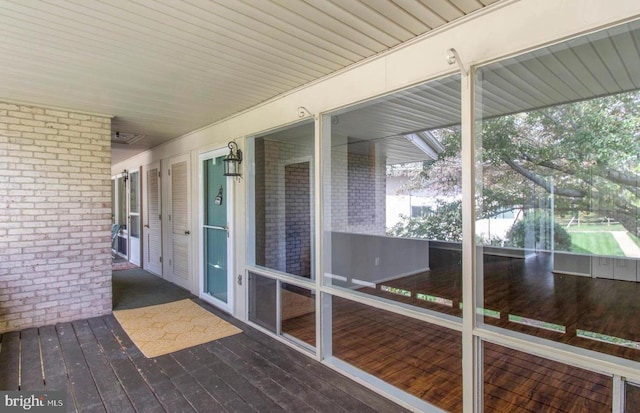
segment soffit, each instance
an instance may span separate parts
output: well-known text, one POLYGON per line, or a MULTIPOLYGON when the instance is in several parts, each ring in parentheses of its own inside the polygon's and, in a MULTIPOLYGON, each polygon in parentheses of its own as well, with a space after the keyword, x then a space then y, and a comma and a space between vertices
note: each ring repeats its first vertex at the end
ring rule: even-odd
POLYGON ((0 4, 0 52, 3 56, 0 77, 11 80, 0 83, 0 99, 4 99, 113 115, 113 130, 141 138, 131 145, 114 144, 114 163, 173 138, 224 118, 382 52, 489 5, 497 0, 143 0, 69 0, 41 1, 3 0, 0 4))
MULTIPOLYGON (((478 91, 482 98, 476 103, 482 118, 488 118, 629 91, 640 89, 640 20, 629 23, 517 56, 479 68, 478 75, 478 91)), ((349 150, 364 154, 371 153, 370 143, 375 143, 377 155, 383 156, 388 164, 429 160, 427 156, 408 140, 398 137, 415 131, 430 130, 460 124, 460 76, 456 75, 438 80, 337 112, 332 116, 332 132, 350 138, 349 150)))

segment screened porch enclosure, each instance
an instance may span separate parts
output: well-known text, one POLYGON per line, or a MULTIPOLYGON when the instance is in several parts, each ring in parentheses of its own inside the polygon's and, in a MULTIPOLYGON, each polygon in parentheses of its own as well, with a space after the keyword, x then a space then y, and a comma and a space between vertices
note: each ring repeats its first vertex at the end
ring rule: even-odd
MULTIPOLYGON (((416 406, 434 406, 449 411, 462 411, 462 338, 464 299, 463 271, 472 263, 463 261, 463 194, 463 175, 474 173, 475 195, 475 322, 479 331, 509 340, 534 341, 550 348, 629 365, 640 361, 640 264, 638 177, 640 172, 640 56, 636 45, 640 39, 640 23, 633 22, 475 68, 475 164, 462 165, 461 90, 467 80, 458 75, 447 76, 393 94, 323 115, 319 137, 309 122, 248 139, 256 168, 249 184, 252 238, 249 243, 249 320, 307 351, 416 406), (314 194, 314 173, 319 173, 322 198, 314 194), (288 165, 303 166, 294 181, 288 165), (320 263, 314 260, 322 240, 320 263), (321 235, 314 227, 322 221, 321 235)), ((524 404, 530 409, 610 411, 620 388, 628 388, 629 403, 633 402, 632 380, 615 387, 616 374, 574 365, 567 359, 550 360, 482 338, 481 366, 485 409, 499 411, 520 404, 527 391, 536 396, 524 404), (574 382, 575 391, 566 392, 566 382, 574 382)))

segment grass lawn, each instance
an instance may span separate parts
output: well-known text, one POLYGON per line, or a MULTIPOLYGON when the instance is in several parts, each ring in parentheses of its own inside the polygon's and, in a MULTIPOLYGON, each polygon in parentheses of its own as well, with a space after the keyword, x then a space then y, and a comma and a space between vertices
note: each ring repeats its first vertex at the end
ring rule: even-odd
POLYGON ((601 255, 618 256, 624 256, 623 252, 614 238, 610 233, 602 232, 595 232, 591 233, 577 232, 570 232, 572 245, 571 247, 572 251, 581 253, 601 255))
POLYGON ((614 231, 627 231, 621 224, 614 224, 610 225, 602 224, 587 224, 585 225, 573 225, 568 228, 565 227, 569 233, 576 232, 594 232, 592 231, 598 232, 603 231, 601 232, 614 231))

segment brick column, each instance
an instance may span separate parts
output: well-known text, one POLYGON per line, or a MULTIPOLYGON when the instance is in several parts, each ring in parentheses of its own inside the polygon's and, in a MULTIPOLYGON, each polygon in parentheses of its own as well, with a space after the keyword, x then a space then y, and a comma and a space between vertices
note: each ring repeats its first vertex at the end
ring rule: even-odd
POLYGON ((110 165, 111 161, 110 138, 111 127, 109 117, 0 102, 0 333, 102 315, 111 312, 111 267, 110 244, 111 206, 110 165))

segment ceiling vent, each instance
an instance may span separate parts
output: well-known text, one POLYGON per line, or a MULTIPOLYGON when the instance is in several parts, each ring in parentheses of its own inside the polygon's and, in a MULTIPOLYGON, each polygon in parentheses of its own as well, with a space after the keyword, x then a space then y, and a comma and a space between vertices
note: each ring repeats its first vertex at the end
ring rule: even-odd
POLYGON ((124 144, 129 145, 139 141, 146 136, 142 134, 137 134, 125 132, 113 131, 111 135, 111 143, 118 144, 124 144))

